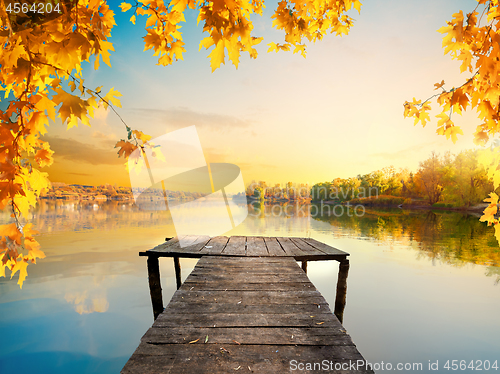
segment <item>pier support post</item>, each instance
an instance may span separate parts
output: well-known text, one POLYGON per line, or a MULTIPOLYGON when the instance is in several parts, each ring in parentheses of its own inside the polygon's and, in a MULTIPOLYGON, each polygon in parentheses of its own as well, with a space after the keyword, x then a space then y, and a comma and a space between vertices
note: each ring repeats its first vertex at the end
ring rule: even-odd
POLYGON ((302 261, 302 267, 303 271, 307 274, 307 261, 302 261))
POLYGON ((349 262, 348 258, 343 260, 339 261, 339 271, 338 278, 336 295, 334 313, 337 317, 342 324, 343 322, 343 318, 344 310, 346 302, 347 284, 347 280, 349 268, 349 262))
POLYGON ((152 305, 154 317, 155 320, 164 310, 163 305, 161 284, 160 280, 159 261, 159 256, 149 255, 147 259, 148 274, 150 291, 152 305))
POLYGON ((180 288, 182 284, 181 279, 181 272, 180 261, 178 256, 174 256, 173 259, 174 260, 174 264, 176 280, 177 289, 179 289, 180 288))

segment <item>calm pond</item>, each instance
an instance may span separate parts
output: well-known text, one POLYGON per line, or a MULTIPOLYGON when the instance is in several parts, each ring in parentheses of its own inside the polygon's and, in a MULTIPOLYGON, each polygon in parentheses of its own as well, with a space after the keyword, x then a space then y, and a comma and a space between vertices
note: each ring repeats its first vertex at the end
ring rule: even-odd
MULTIPOLYGON (((344 325, 366 360, 372 363, 423 363, 420 373, 429 372, 427 364, 439 361, 439 372, 449 372, 442 367, 449 360, 479 360, 500 361, 500 252, 491 228, 479 222, 478 217, 443 211, 366 210, 364 214, 338 210, 330 213, 315 205, 250 205, 247 220, 226 235, 296 236, 315 238, 350 253, 350 268, 344 325)), ((149 249, 175 234, 169 213, 164 211, 141 211, 129 203, 110 202, 100 203, 71 201, 43 202, 33 216, 33 223, 40 234, 37 238, 48 257, 28 267, 29 275, 21 291, 15 279, 0 278, 0 374, 17 373, 118 373, 138 345, 140 338, 153 322, 149 293, 145 258, 137 256, 139 251, 149 249)), ((308 263, 308 276, 330 304, 334 304, 338 262, 308 263)), ((164 301, 168 301, 175 290, 173 260, 163 258, 160 262, 164 301)), ((180 261, 184 279, 197 261, 185 259, 180 261)), ((9 212, 3 212, 0 218, 4 224, 9 220, 9 212)))

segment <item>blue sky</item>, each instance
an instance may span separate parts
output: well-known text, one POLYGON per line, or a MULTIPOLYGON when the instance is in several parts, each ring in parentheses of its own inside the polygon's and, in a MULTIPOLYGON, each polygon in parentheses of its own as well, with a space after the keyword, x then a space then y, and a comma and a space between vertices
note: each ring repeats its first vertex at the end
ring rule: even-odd
MULTIPOLYGON (((290 52, 267 53, 267 42, 283 42, 283 33, 273 30, 271 17, 277 3, 268 3, 263 16, 254 16, 254 35, 266 38, 257 48, 259 55, 255 61, 243 55, 238 70, 229 62, 212 73, 207 55, 210 51, 198 51, 199 40, 203 37, 201 24, 196 28, 196 13, 188 13, 182 30, 187 49, 183 60, 166 67, 157 66, 151 50, 143 52, 144 20, 139 17, 136 27, 128 21, 132 13, 121 13, 116 1, 116 23, 111 39, 116 51, 111 56, 112 69, 104 65, 97 73, 89 65, 84 70, 88 87, 104 86, 103 91, 113 87, 123 94, 120 114, 130 126, 155 137, 179 128, 196 125, 208 162, 232 162, 241 167, 246 184, 253 179, 281 183, 289 181, 313 183, 367 173, 390 165, 417 170, 418 162, 428 157, 431 151, 455 153, 473 146, 472 133, 479 122, 475 113, 453 117, 465 132, 456 145, 435 133, 437 119, 424 128, 403 117, 403 102, 414 97, 425 99, 435 93, 432 85, 444 79, 448 88, 460 85, 469 75, 459 75, 458 63, 444 54, 441 45, 442 35, 436 32, 462 8, 465 14, 475 8, 477 1, 381 1, 365 0, 359 16, 355 10, 349 13, 356 21, 348 36, 340 37, 330 35, 315 44, 308 44, 306 59, 290 52)), ((51 168, 52 180, 73 183, 115 183, 127 185, 128 176, 113 148, 113 143, 127 135, 117 116, 111 113, 101 113, 89 129, 84 126, 67 131, 57 124, 52 125, 48 134, 56 152, 56 162, 51 168), (101 156, 90 160, 91 154, 96 152, 101 156)))

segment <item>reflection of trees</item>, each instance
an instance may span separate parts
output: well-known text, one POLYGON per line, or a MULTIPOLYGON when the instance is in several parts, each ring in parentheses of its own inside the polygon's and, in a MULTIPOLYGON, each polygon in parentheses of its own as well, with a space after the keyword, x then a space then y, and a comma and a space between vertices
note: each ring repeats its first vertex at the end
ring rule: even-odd
POLYGON ((496 277, 495 284, 499 284, 500 282, 500 267, 488 267, 486 273, 487 276, 496 277))
MULTIPOLYGON (((154 211, 145 211, 141 210, 133 203, 126 201, 110 201, 100 202, 84 200, 71 200, 65 201, 41 200, 31 219, 39 232, 72 231, 77 231, 97 229, 102 230, 113 230, 122 226, 139 228, 144 227, 150 227, 156 225, 163 225, 171 223, 170 215, 166 210, 154 211)), ((10 219, 6 212, 2 212, 0 220, 6 222, 10 219)))
POLYGON ((366 210, 364 216, 358 217, 354 214, 337 216, 330 214, 313 216, 314 219, 327 222, 352 236, 371 238, 385 242, 391 242, 411 246, 420 250, 425 256, 448 263, 458 265, 465 263, 472 263, 490 266, 497 270, 500 265, 500 251, 494 237, 493 230, 485 224, 478 221, 476 217, 465 214, 453 212, 411 211, 384 209, 386 210, 366 210))

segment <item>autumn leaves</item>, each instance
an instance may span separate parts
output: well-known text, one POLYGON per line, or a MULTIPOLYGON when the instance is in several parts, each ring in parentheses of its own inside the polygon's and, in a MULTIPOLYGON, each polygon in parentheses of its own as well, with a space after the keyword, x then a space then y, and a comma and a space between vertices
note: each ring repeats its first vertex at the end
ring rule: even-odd
MULTIPOLYGON (((477 0, 478 4, 474 10, 465 17, 461 11, 453 15, 453 20, 437 31, 444 34, 442 45, 446 54, 450 54, 452 58, 462 61, 460 68, 461 73, 467 71, 473 75, 459 87, 448 90, 444 88, 445 81, 435 84, 435 89, 442 89, 441 93, 423 101, 414 99, 404 104, 404 117, 414 117, 416 124, 420 122, 424 127, 430 119, 428 112, 432 109, 429 100, 437 96, 437 102, 441 108, 441 113, 436 116, 439 120, 437 124, 437 134, 446 136, 455 143, 459 135, 463 135, 463 131, 453 123, 451 118, 453 113, 459 114, 468 109, 476 109, 478 116, 482 123, 478 125, 474 134, 474 142, 478 145, 485 145, 492 138, 496 137, 500 132, 500 7, 499 1, 477 0)), ((500 148, 498 144, 481 151, 480 163, 488 170, 488 176, 493 179, 494 190, 485 201, 490 203, 480 220, 494 226, 496 238, 500 244, 500 223, 497 212, 497 205, 499 197, 494 191, 500 187, 500 148)))
POLYGON ((23 224, 29 217, 29 209, 35 206, 41 191, 49 186, 48 175, 38 169, 53 164, 52 151, 48 143, 40 138, 46 131, 46 126, 58 116, 68 127, 77 126, 80 122, 88 125, 94 111, 100 106, 106 106, 110 103, 119 106, 118 92, 113 89, 106 95, 100 95, 100 89, 92 90, 85 87, 81 64, 94 58, 94 67, 98 69, 100 57, 109 65, 109 54, 114 48, 107 40, 114 25, 114 13, 104 1, 80 0, 75 8, 69 9, 59 18, 22 30, 12 30, 5 8, 0 6, 0 26, 10 32, 0 36, 2 51, 0 55, 0 90, 9 101, 8 108, 0 113, 0 209, 9 207, 14 222, 0 227, 0 276, 5 275, 5 268, 11 269, 11 276, 20 271, 19 283, 21 287, 26 276, 28 265, 45 256, 34 239, 31 224, 23 224))
MULTIPOLYGON (((257 58, 257 51, 254 47, 264 39, 252 35, 253 24, 250 18, 253 14, 261 15, 265 6, 263 0, 173 0, 166 6, 162 0, 137 1, 134 6, 123 1, 120 6, 123 12, 134 10, 130 21, 135 24, 137 15, 147 16, 146 25, 147 34, 144 38, 145 50, 152 49, 158 58, 158 64, 167 65, 178 59, 183 60, 182 52, 185 52, 180 23, 185 21, 184 12, 188 9, 199 9, 197 23, 203 22, 203 31, 209 34, 200 42, 199 49, 212 49, 209 56, 212 72, 224 64, 226 55, 237 69, 241 52, 248 52, 251 58, 257 58)), ((305 58, 306 53, 304 39, 311 41, 320 40, 328 32, 338 35, 347 34, 354 20, 345 13, 354 7, 359 13, 362 3, 358 0, 347 0, 333 1, 323 0, 301 1, 288 1, 282 0, 272 17, 274 28, 285 31, 285 43, 270 43, 268 51, 287 51, 294 47, 294 53, 300 52, 305 58)))

